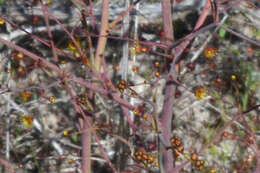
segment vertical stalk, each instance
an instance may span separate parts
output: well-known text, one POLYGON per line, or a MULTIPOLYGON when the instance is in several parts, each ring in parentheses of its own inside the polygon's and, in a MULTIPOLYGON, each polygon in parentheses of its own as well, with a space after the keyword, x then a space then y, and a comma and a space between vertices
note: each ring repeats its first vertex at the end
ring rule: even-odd
MULTIPOLYGON (((129 42, 127 41, 125 41, 123 45, 122 55, 123 54, 122 60, 120 66, 121 76, 123 80, 127 81, 128 74, 129 60, 129 42)), ((125 159, 124 154, 125 152, 124 145, 120 140, 119 147, 120 147, 119 152, 120 153, 118 159, 117 157, 117 162, 118 172, 119 172, 124 169, 125 163, 125 159)), ((121 29, 121 37, 124 38, 125 36, 129 36, 129 23, 130 17, 129 12, 127 12, 123 19, 123 26, 121 29)), ((123 137, 127 137, 128 131, 128 122, 126 116, 121 116, 120 119, 120 135, 123 137)), ((125 0, 125 10, 127 10, 129 8, 130 4, 130 0, 125 0)), ((123 98, 126 99, 128 98, 123 98)))
MULTIPOLYGON (((6 126, 6 132, 5 130, 6 136, 6 153, 5 153, 7 161, 10 159, 10 119, 11 109, 12 109, 10 104, 8 101, 7 107, 7 111, 6 126)), ((11 77, 9 72, 8 77, 8 84, 7 82, 8 88, 11 88, 10 81, 11 77)), ((10 93, 5 94, 7 95, 7 99, 10 100, 11 100, 10 97, 10 93)), ((8 65, 8 69, 11 69, 11 64, 9 60, 8 65)))
MULTIPOLYGON (((103 0, 102 5, 102 14, 101 23, 100 36, 98 42, 97 48, 95 56, 95 70, 98 72, 100 72, 101 68, 101 59, 103 56, 107 40, 106 36, 107 36, 108 32, 108 28, 109 8, 109 0, 103 0)), ((90 129, 91 123, 91 118, 89 117, 84 117, 84 123, 83 128, 84 132, 82 138, 83 138, 82 145, 83 149, 82 158, 82 172, 85 173, 90 173, 91 169, 90 154, 91 156, 91 131, 90 131, 86 129, 90 129)))
POLYGON ((104 52, 107 40, 107 37, 106 37, 109 31, 107 30, 109 29, 108 27, 109 9, 109 0, 103 0, 102 5, 102 14, 100 30, 100 36, 98 42, 97 48, 95 56, 95 67, 98 72, 100 69, 102 55, 104 52))
MULTIPOLYGON (((121 73, 122 79, 123 79, 127 81, 128 68, 128 64, 129 60, 128 62, 129 52, 129 44, 127 40, 123 45, 123 54, 121 67, 122 69, 121 68, 122 75, 121 73)), ((127 13, 124 18, 123 21, 123 27, 121 29, 121 36, 123 37, 127 35, 128 35, 129 27, 129 13, 127 13)), ((126 0, 125 3, 125 7, 126 11, 128 9, 130 5, 130 1, 128 0, 126 0)))
MULTIPOLYGON (((163 105, 161 121, 162 123, 162 136, 164 141, 166 145, 169 145, 169 140, 171 132, 171 122, 173 118, 173 101, 175 89, 174 84, 167 79, 166 84, 165 92, 165 96, 163 105)), ((171 4, 170 0, 162 0, 162 8, 163 26, 165 43, 169 46, 174 39, 173 31, 172 18, 172 11, 171 4)), ((169 173, 173 168, 173 158, 172 153, 170 150, 166 151, 162 154, 161 163, 164 165, 160 165, 161 171, 162 172, 169 173)))
POLYGON ((82 173, 90 173, 91 171, 91 159, 90 161, 91 153, 91 126, 90 128, 89 123, 91 123, 91 118, 89 117, 84 117, 83 124, 84 122, 83 126, 82 143, 82 173))

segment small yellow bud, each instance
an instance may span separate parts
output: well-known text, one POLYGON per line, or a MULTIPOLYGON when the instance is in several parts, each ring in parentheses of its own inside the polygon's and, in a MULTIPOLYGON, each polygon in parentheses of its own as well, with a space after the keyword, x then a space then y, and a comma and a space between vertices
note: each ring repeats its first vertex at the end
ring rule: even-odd
POLYGON ((25 91, 21 93, 21 99, 25 102, 29 100, 31 96, 31 93, 27 91, 25 91))
POLYGON ((69 160, 68 158, 68 163, 72 164, 73 162, 74 164, 74 161, 71 157, 69 160))
POLYGON ((50 5, 51 4, 51 0, 46 0, 46 5, 50 5))
POLYGON ((24 68, 20 66, 19 66, 17 70, 19 73, 23 73, 24 72, 24 68))
POLYGON ((158 166, 159 168, 159 166, 158 162, 155 162, 153 166, 157 168, 158 166))
POLYGON ((148 118, 148 114, 144 113, 143 115, 143 119, 147 119, 148 118))
POLYGON ((139 71, 139 67, 137 66, 133 66, 132 69, 133 72, 138 72, 139 71))
POLYGON ((212 168, 210 171, 210 173, 216 173, 216 170, 212 168))
POLYGON ((201 87, 199 87, 195 89, 195 95, 197 98, 198 99, 202 99, 206 96, 206 92, 205 88, 201 87))
POLYGON ((16 57, 19 59, 23 59, 24 58, 24 54, 22 52, 18 52, 20 53, 17 53, 16 57))
POLYGON ((22 124, 26 127, 30 127, 30 129, 33 125, 33 116, 31 115, 26 115, 21 118, 22 124))
POLYGON ((68 136, 69 134, 68 130, 64 130, 63 133, 64 136, 68 136))
POLYGON ((67 63, 64 59, 63 61, 62 59, 61 64, 67 64, 67 63))
POLYGON ((155 61, 157 62, 154 62, 154 66, 157 68, 160 66, 160 62, 159 61, 155 61))
POLYGON ((155 72, 155 75, 158 79, 160 77, 160 73, 159 72, 155 72))
POLYGON ((55 97, 53 96, 52 95, 49 99, 50 102, 53 103, 55 102, 55 97))
POLYGON ((234 75, 231 76, 232 81, 235 81, 236 80, 236 76, 234 75))
POLYGON ((80 58, 81 56, 79 52, 77 50, 76 52, 75 50, 74 55, 76 58, 80 58))
POLYGON ((139 115, 140 111, 139 112, 138 108, 135 108, 133 111, 134 116, 135 115, 139 115))
MULTIPOLYGON (((70 40, 68 44, 68 48, 73 51, 75 51, 77 48, 73 42, 73 41, 70 40)), ((76 38, 76 42, 79 46, 80 48, 81 46, 79 37, 77 40, 76 38)))
POLYGON ((5 22, 6 21, 2 18, 0 18, 0 25, 3 25, 5 22))
POLYGON ((207 47, 204 51, 204 56, 208 59, 213 59, 217 53, 217 49, 216 51, 213 47, 207 47))

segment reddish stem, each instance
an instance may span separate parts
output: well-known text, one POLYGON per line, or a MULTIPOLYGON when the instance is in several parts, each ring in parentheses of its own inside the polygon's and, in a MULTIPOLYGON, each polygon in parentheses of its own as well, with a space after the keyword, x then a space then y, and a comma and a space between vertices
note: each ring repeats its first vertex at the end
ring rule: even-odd
POLYGON ((103 55, 105 48, 107 40, 108 28, 109 9, 109 0, 103 0, 102 3, 102 14, 100 30, 100 35, 102 35, 105 37, 99 37, 98 42, 98 43, 95 56, 95 69, 96 71, 100 71, 101 59, 103 55))
POLYGON ((42 9, 45 22, 49 38, 50 39, 52 52, 56 62, 56 64, 59 60, 56 52, 56 48, 54 44, 52 34, 50 29, 49 20, 47 13, 47 11, 46 7, 42 2, 41 5, 42 9))
MULTIPOLYGON (((174 96, 175 88, 174 84, 170 83, 169 82, 169 78, 166 82, 165 95, 162 112, 162 119, 161 117, 162 128, 161 130, 163 139, 166 145, 170 144, 169 140, 171 135, 171 125, 173 117, 173 100, 174 96)), ((162 0, 162 7, 163 25, 165 39, 166 37, 165 44, 169 46, 174 39, 173 33, 172 18, 171 4, 170 0, 162 0)), ((168 151, 164 152, 162 156, 163 162, 163 168, 165 172, 166 173, 170 173, 170 172, 173 168, 173 158, 172 153, 169 149, 168 151)))

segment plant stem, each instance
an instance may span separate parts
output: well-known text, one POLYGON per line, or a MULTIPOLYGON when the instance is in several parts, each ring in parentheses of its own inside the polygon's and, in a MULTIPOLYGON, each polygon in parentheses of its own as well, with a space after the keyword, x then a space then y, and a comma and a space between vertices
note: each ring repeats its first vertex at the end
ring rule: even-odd
MULTIPOLYGON (((166 82, 165 95, 162 112, 162 117, 161 121, 162 125, 162 136, 164 141, 166 145, 169 145, 169 141, 171 133, 171 122, 173 118, 173 108, 172 110, 173 104, 173 97, 175 90, 174 84, 172 83, 168 83, 169 79, 166 82)), ((166 45, 170 45, 171 43, 174 39, 173 31, 172 18, 171 4, 170 0, 162 0, 162 5, 163 26, 165 41, 166 45)), ((173 168, 173 159, 172 152, 169 150, 164 152, 161 159, 162 159, 163 167, 160 166, 161 170, 161 172, 170 173, 170 170, 174 169, 173 168)))
POLYGON ((91 130, 87 130, 91 128, 88 124, 91 123, 91 119, 88 115, 87 117, 84 117, 83 126, 82 143, 82 173, 90 173, 91 171, 91 159, 90 161, 91 155, 91 130))
POLYGON ((102 55, 103 55, 107 40, 108 28, 109 30, 108 26, 109 10, 109 0, 103 0, 102 5, 102 14, 100 30, 100 35, 103 37, 99 37, 97 48, 95 56, 95 67, 96 71, 99 71, 100 68, 102 55))

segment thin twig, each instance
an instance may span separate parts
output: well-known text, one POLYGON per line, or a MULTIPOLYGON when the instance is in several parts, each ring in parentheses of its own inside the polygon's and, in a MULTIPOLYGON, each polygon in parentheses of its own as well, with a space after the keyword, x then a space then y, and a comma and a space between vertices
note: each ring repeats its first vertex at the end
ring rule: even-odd
POLYGON ((49 19, 47 13, 46 5, 42 3, 41 2, 41 7, 42 9, 45 22, 45 23, 47 30, 48 35, 50 40, 51 45, 52 53, 55 59, 56 63, 59 61, 56 51, 56 48, 54 44, 52 33, 50 29, 49 19))
POLYGON ((100 71, 101 59, 103 55, 105 48, 107 40, 108 31, 109 29, 108 25, 109 11, 109 0, 103 0, 102 3, 102 15, 100 29, 100 35, 102 35, 105 37, 101 37, 98 39, 98 43, 95 56, 95 69, 96 71, 100 71))

